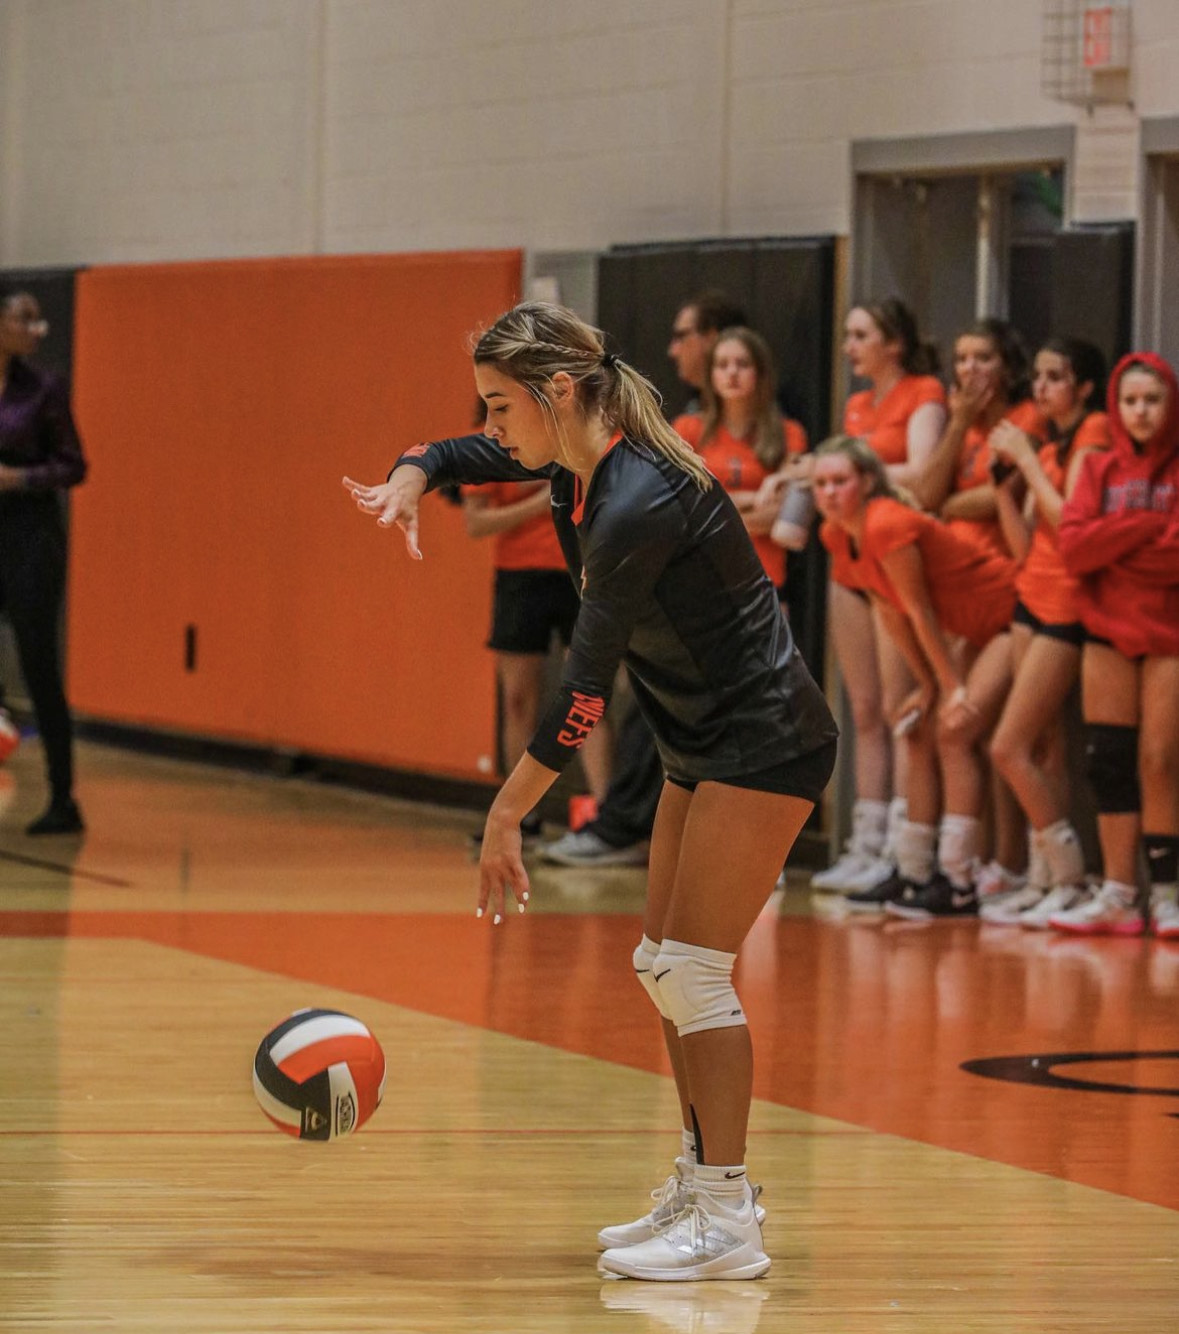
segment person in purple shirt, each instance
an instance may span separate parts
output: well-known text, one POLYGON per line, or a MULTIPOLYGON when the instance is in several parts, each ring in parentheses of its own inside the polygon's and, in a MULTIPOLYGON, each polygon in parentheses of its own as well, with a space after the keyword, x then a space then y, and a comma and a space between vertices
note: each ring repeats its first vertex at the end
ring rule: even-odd
POLYGON ((26 828, 28 835, 77 834, 85 827, 74 795, 72 721, 63 686, 59 637, 59 624, 66 579, 66 535, 58 493, 82 482, 88 470, 63 383, 27 362, 48 330, 36 300, 30 293, 0 289, 0 604, 11 623, 20 664, 44 747, 51 797, 46 811, 26 828))

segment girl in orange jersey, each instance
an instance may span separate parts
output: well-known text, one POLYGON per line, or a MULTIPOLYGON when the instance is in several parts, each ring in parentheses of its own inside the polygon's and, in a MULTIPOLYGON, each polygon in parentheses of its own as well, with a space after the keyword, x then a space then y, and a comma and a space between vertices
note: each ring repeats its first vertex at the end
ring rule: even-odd
MULTIPOLYGON (((998 521, 998 506, 991 474, 990 433, 1005 419, 1042 442, 1044 426, 1035 404, 1027 399, 1027 357, 1017 332, 1005 321, 987 317, 959 335, 954 344, 953 384, 949 394, 949 416, 945 431, 912 488, 921 506, 940 515, 957 534, 1008 560, 1011 556, 998 521)), ((1014 794, 1001 782, 994 783, 994 861, 991 867, 1020 868, 1028 857, 1025 820, 1014 794)), ((985 895, 1014 888, 1018 881, 1010 876, 986 876, 981 887, 985 895)), ((1017 498, 1022 501, 1022 476, 1013 483, 1017 498)), ((969 667, 970 651, 963 647, 962 669, 969 667)))
POLYGON ((730 496, 744 522, 767 575, 780 593, 786 575, 786 550, 769 535, 778 512, 777 501, 762 491, 762 484, 774 473, 787 481, 803 471, 795 462, 807 449, 806 431, 799 422, 783 417, 776 405, 776 380, 770 348, 762 337, 746 327, 733 327, 721 332, 710 354, 707 375, 702 389, 703 413, 682 415, 672 423, 674 430, 696 450, 730 496))
POLYGON ((1018 598, 1012 630, 1013 685, 990 745, 991 760, 1018 798, 1031 826, 1032 864, 1044 863, 1048 884, 1029 883, 982 905, 981 916, 989 922, 1045 928, 1053 914, 1074 907, 1083 894, 1084 864, 1079 835, 1067 817, 1069 804, 1063 707, 1079 673, 1083 635, 1077 598, 1079 581, 1068 573, 1059 553, 1057 531, 1065 501, 1072 493, 1086 453, 1110 444, 1108 417, 1093 407, 1103 401, 1105 366, 1100 352, 1090 344, 1070 339, 1053 339, 1036 354, 1033 381, 1034 402, 1048 428, 1051 443, 1042 446, 1009 421, 999 422, 988 441, 999 467, 1013 470, 996 488, 1000 521, 1012 552, 1021 563, 1015 584, 1018 598), (1010 480, 1015 476, 1026 485, 1027 501, 1021 508, 1014 496, 1010 480))
POLYGON ((835 436, 817 449, 813 474, 817 505, 825 520, 820 535, 832 558, 832 577, 845 587, 866 591, 880 612, 882 623, 908 664, 918 685, 893 713, 908 752, 908 812, 897 836, 898 874, 873 889, 848 896, 849 907, 881 906, 895 915, 917 918, 970 915, 978 912, 973 874, 981 843, 981 814, 984 803, 984 767, 977 746, 1000 710, 1010 670, 1009 627, 1015 600, 1012 566, 899 498, 877 456, 859 439, 835 436), (949 641, 959 636, 973 648, 976 657, 968 675, 963 673, 949 641))
MULTIPOLYGON (((811 879, 814 889, 845 892, 867 891, 892 873, 891 845, 905 816, 903 759, 906 748, 893 747, 885 719, 914 684, 890 636, 880 627, 867 599, 831 580, 828 619, 838 665, 854 721, 855 791, 851 838, 837 862, 811 879)), ((921 339, 913 313, 895 297, 853 306, 845 322, 843 348, 852 374, 870 385, 849 397, 844 411, 843 432, 864 439, 881 460, 893 484, 909 485, 920 472, 941 435, 946 421, 945 390, 936 375, 938 360, 935 348, 921 339)))
POLYGON ((1008 421, 1043 443, 1045 432, 1037 405, 1026 397, 1028 371, 1026 354, 1015 330, 1007 322, 988 317, 957 337, 954 347, 953 384, 949 393, 949 416, 942 436, 910 487, 922 507, 943 517, 959 534, 1007 558, 1009 552, 999 524, 997 501, 990 471, 992 460, 989 438, 1000 421, 1008 421))

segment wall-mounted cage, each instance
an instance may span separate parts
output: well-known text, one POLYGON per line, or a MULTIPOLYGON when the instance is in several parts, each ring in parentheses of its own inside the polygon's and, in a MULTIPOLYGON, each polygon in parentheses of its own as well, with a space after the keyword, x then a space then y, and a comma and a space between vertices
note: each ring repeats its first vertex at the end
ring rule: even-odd
POLYGON ((1045 95, 1056 100, 1088 107, 1100 104, 1125 103, 1129 100, 1128 83, 1131 50, 1130 0, 1108 0, 1097 4, 1090 0, 1043 0, 1041 87, 1045 95))

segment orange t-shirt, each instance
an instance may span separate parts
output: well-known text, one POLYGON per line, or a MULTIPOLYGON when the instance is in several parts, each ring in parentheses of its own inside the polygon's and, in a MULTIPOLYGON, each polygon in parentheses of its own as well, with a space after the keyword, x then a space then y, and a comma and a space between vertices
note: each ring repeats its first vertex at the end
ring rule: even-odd
POLYGON ((873 402, 874 391, 870 389, 850 395, 845 407, 843 429, 845 434, 865 439, 880 459, 887 465, 903 464, 908 458, 908 428, 910 419, 919 407, 927 403, 946 404, 945 388, 936 377, 923 375, 904 375, 877 404, 873 402))
POLYGON ((979 648, 1010 626, 1015 603, 1014 565, 955 534, 950 527, 934 517, 888 497, 877 496, 867 503, 862 541, 857 550, 848 532, 829 521, 822 524, 819 536, 832 556, 831 577, 844 586, 877 594, 901 611, 905 610, 880 561, 885 555, 914 544, 920 552, 931 603, 940 626, 950 635, 960 635, 979 648))
MULTIPOLYGON (((567 570, 566 563, 550 514, 542 513, 496 535, 494 539, 494 565, 497 570, 567 570)), ((523 482, 493 482, 477 485, 464 485, 461 494, 488 498, 491 506, 496 508, 522 500, 547 483, 523 482)))
MULTIPOLYGON (((990 466, 992 458, 989 442, 989 429, 972 425, 965 433, 960 450, 954 490, 960 492, 990 483, 990 466)), ((947 521, 947 526, 961 537, 1003 557, 1010 555, 997 517, 992 519, 975 519, 953 518, 947 521)), ((1032 401, 1025 400, 1009 408, 1003 418, 1042 443, 1046 440, 1046 425, 1032 401)))
MULTIPOLYGON (((750 443, 735 437, 723 426, 718 426, 709 441, 702 448, 703 420, 699 415, 686 414, 673 421, 673 429, 698 452, 709 469, 727 491, 755 491, 772 472, 758 459, 750 443)), ((786 571, 786 552, 766 534, 749 534, 767 575, 777 588, 784 580, 786 571)), ((796 455, 806 452, 808 443, 805 429, 796 421, 784 417, 783 422, 786 455, 796 455)))
MULTIPOLYGON (((1028 553, 1015 581, 1019 600, 1044 624, 1071 624, 1081 620, 1077 598, 1080 581, 1068 572, 1059 554, 1057 529, 1040 516, 1032 535, 1028 553)), ((1057 444, 1042 446, 1038 456, 1043 471, 1054 487, 1063 495, 1068 467, 1079 452, 1090 448, 1105 449, 1111 445, 1109 421, 1104 412, 1093 412, 1078 425, 1063 465, 1059 460, 1057 444)))

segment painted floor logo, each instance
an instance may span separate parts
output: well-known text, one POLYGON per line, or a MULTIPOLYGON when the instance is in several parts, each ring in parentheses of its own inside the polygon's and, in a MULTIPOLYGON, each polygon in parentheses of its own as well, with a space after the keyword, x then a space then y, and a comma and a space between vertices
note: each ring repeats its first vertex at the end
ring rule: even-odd
MULTIPOLYGON (((1089 1065, 1117 1063, 1179 1062, 1179 1050, 1162 1051, 1129 1051, 1047 1054, 988 1058, 964 1062, 960 1069, 982 1077, 1057 1089, 1179 1099, 1179 1088, 1086 1078, 1079 1070, 1075 1075, 1058 1073, 1057 1067, 1075 1068, 1089 1065)), ((1169 1116, 1179 1118, 1179 1112, 1168 1112, 1169 1116)))

